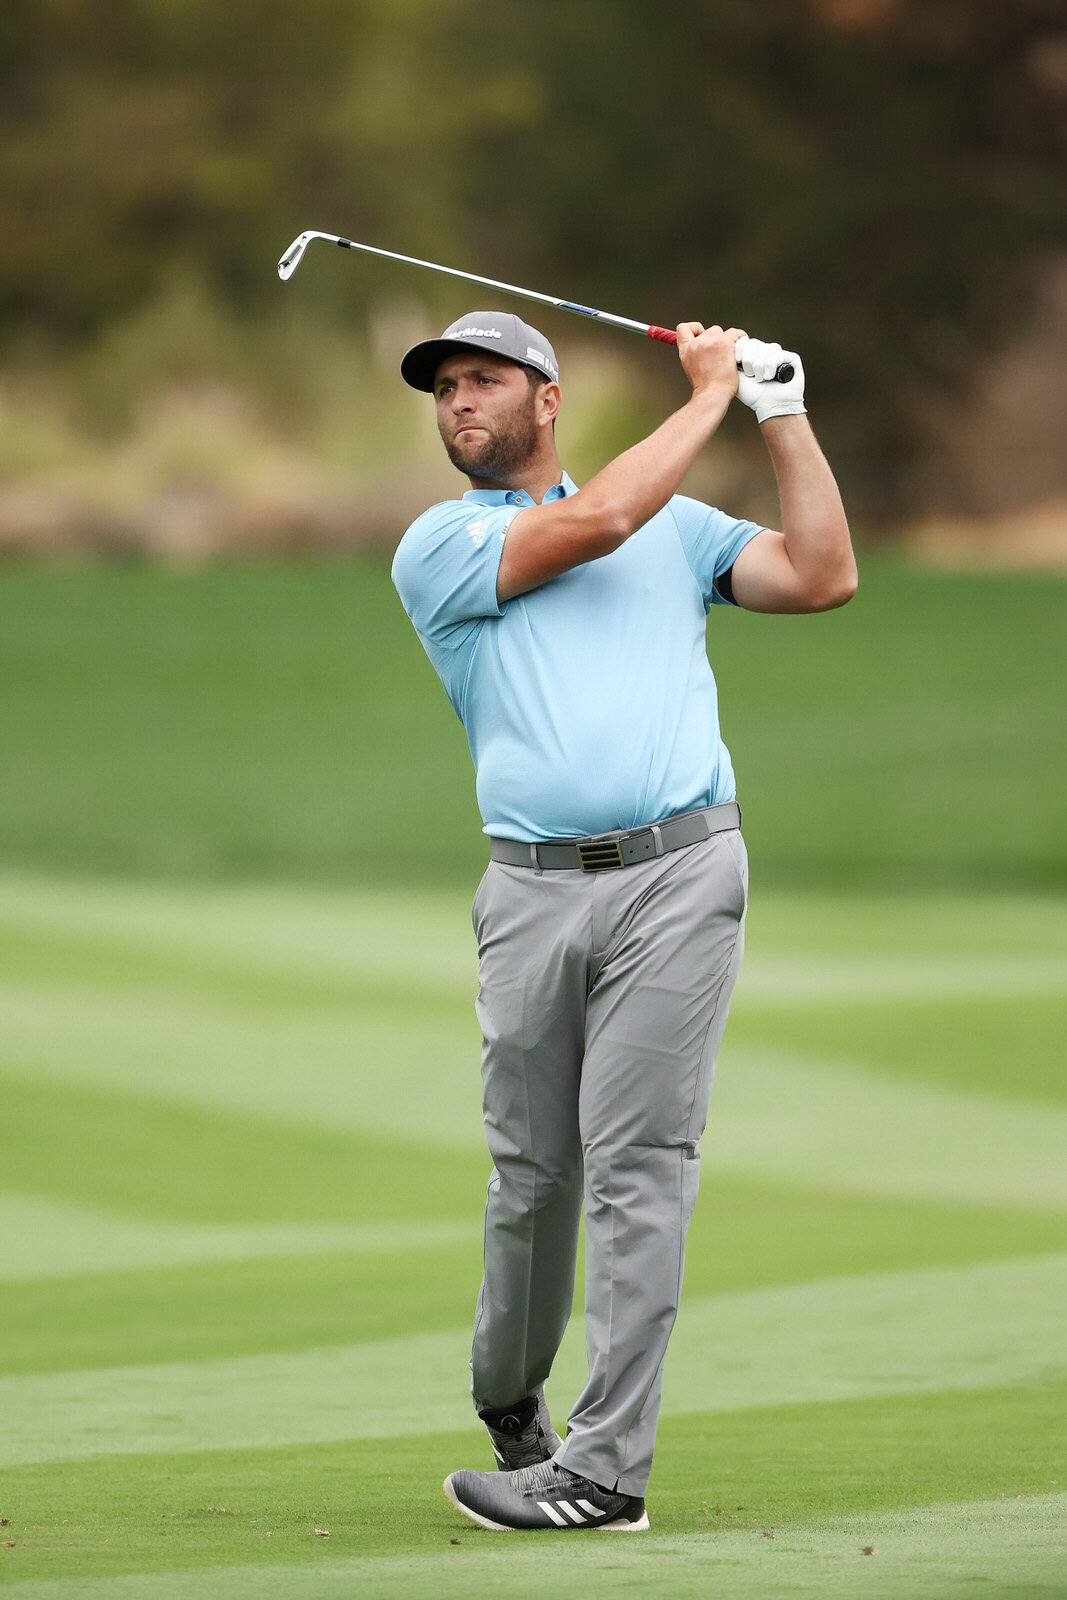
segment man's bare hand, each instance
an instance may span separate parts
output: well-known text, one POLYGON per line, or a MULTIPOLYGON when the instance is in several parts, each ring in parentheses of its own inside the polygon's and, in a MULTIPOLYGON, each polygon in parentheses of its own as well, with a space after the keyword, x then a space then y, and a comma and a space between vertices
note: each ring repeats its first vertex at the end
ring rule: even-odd
POLYGON ((724 329, 716 324, 706 330, 700 322, 686 322, 677 326, 677 347, 680 361, 696 393, 711 391, 725 392, 730 397, 737 393, 739 377, 736 360, 735 347, 738 340, 747 336, 744 331, 736 328, 724 329))

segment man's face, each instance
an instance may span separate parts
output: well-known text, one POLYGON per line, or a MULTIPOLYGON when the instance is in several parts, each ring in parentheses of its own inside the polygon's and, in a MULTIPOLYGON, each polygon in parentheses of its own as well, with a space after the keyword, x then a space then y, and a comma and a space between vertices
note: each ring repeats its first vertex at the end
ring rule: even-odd
POLYGON ((458 470, 477 481, 507 485, 535 453, 538 445, 537 396, 530 386, 525 370, 515 363, 486 352, 474 350, 455 353, 440 364, 435 375, 434 388, 438 427, 450 461, 458 470))

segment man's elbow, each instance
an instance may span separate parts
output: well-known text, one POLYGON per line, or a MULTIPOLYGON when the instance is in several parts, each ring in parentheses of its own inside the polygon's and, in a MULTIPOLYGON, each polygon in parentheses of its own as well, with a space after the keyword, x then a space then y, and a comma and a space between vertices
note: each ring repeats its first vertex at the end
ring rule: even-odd
POLYGON ((823 576, 809 588, 806 598, 812 611, 824 611, 842 607, 853 598, 858 588, 858 573, 855 562, 851 561, 839 570, 823 576))
POLYGON ((858 587, 858 570, 853 559, 840 577, 834 591, 834 596, 830 602, 828 609, 837 608, 847 604, 856 594, 858 587))

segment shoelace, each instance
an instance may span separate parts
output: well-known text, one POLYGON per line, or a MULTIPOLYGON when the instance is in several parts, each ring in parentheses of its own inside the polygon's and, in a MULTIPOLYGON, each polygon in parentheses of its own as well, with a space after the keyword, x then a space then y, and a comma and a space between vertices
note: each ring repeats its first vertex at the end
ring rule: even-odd
POLYGON ((585 1479, 549 1460, 520 1469, 512 1479, 514 1488, 521 1494, 532 1497, 548 1492, 567 1495, 576 1492, 587 1494, 592 1490, 599 1494, 603 1493, 585 1479))
POLYGON ((509 1461, 514 1463, 513 1471, 542 1463, 544 1431, 539 1424, 539 1420, 535 1417, 528 1425, 517 1434, 504 1434, 492 1429, 493 1442, 499 1453, 509 1461))

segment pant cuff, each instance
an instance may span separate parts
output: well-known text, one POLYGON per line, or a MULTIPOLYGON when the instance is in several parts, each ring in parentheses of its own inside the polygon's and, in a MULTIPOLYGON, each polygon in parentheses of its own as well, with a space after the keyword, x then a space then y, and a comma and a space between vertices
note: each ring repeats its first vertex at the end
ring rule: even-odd
POLYGON ((571 1472, 587 1478, 592 1482, 609 1491, 634 1496, 645 1496, 649 1473, 624 1472, 620 1475, 615 1468, 607 1464, 594 1453, 584 1456, 580 1445, 576 1440, 573 1449, 569 1438, 553 1458, 556 1463, 571 1472))

